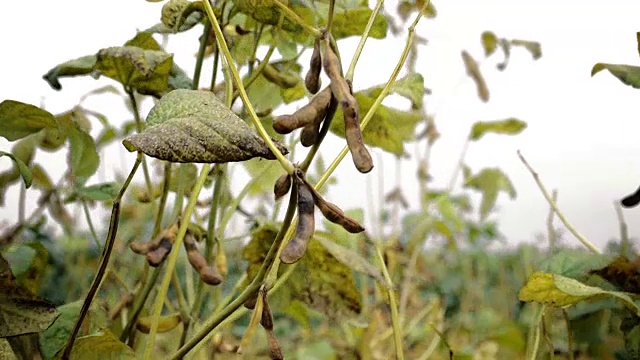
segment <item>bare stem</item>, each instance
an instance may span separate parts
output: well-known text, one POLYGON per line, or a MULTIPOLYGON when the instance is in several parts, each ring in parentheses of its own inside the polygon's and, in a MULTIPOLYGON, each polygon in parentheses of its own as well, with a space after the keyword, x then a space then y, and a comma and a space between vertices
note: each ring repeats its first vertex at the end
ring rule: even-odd
POLYGON ((566 218, 563 213, 559 210, 556 204, 540 180, 538 175, 525 159, 522 154, 518 150, 518 155, 520 159, 530 172, 543 195, 555 213, 565 226, 582 244, 593 252, 599 254, 602 252, 580 233, 578 231, 566 218))
POLYGON ((360 40, 353 57, 345 77, 346 80, 353 81, 354 74, 356 66, 365 44, 368 38, 368 36, 374 23, 376 17, 380 11, 384 3, 384 0, 378 0, 375 7, 372 12, 370 16, 363 35, 360 40))

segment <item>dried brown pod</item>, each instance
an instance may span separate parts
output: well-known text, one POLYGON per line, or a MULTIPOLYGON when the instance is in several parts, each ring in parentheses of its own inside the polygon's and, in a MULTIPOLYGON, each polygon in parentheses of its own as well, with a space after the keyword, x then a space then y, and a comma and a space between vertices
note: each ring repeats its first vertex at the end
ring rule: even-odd
POLYGON ((187 252, 187 259, 192 266, 198 273, 203 282, 210 285, 218 285, 223 281, 222 276, 218 272, 216 268, 207 265, 205 258, 198 252, 195 240, 191 234, 187 233, 184 239, 184 245, 187 252))
POLYGON ((136 254, 145 255, 150 251, 156 247, 152 241, 146 241, 144 242, 133 242, 129 244, 130 249, 136 254))
POLYGON ((360 128, 359 109, 356 99, 352 95, 348 94, 345 101, 342 104, 345 127, 345 135, 350 152, 351 152, 353 161, 358 171, 362 173, 367 173, 371 171, 373 167, 373 161, 365 145, 364 146, 363 136, 360 128))
POLYGON ((281 134, 288 134, 295 130, 317 122, 321 122, 324 118, 328 106, 331 100, 331 90, 327 87, 315 96, 305 105, 292 114, 290 115, 283 115, 275 117, 273 121, 273 127, 275 131, 281 134))
POLYGON ((288 193, 291 187, 291 177, 287 174, 283 174, 283 175, 279 177, 276 181, 274 185, 274 192, 275 200, 279 199, 288 193))
POLYGON ((254 310, 256 306, 258 297, 259 296, 258 292, 256 292, 247 299, 244 303, 244 307, 250 310, 254 310))
POLYGON ((327 220, 342 226, 347 231, 351 233, 359 233, 365 230, 356 220, 345 215, 343 211, 336 205, 325 200, 320 193, 315 190, 311 185, 307 183, 311 191, 315 204, 320 210, 327 220))
POLYGON ((333 94, 336 98, 342 104, 346 96, 351 93, 349 85, 342 75, 341 64, 339 59, 331 47, 330 41, 326 38, 325 43, 325 48, 322 60, 324 71, 331 81, 330 86, 333 94))
POLYGON ((298 221, 294 237, 289 241, 280 256, 281 261, 286 264, 290 264, 298 261, 304 254, 315 229, 314 208, 314 200, 311 191, 306 183, 296 177, 296 184, 298 192, 297 204, 298 212, 298 221))
POLYGON ((166 258, 171 251, 173 243, 167 238, 162 238, 158 244, 153 249, 146 253, 146 258, 150 266, 155 267, 159 266, 166 258))
POLYGON ((263 69, 262 74, 264 78, 278 86, 285 89, 296 87, 299 81, 297 77, 280 71, 270 64, 266 64, 266 65, 263 69))
POLYGON ((309 124, 304 127, 301 132, 300 139, 301 144, 306 147, 309 147, 314 145, 318 142, 319 136, 320 127, 322 122, 315 122, 310 124, 309 124))
POLYGON ((269 358, 273 360, 283 360, 284 356, 281 348, 273 331, 267 331, 267 342, 268 348, 269 358))
POLYGON ((261 291, 261 295, 263 299, 263 306, 261 320, 261 324, 265 330, 271 331, 274 327, 274 322, 273 315, 271 311, 268 303, 267 292, 265 291, 261 291))
POLYGON ((313 52, 310 61, 310 68, 305 77, 305 86, 310 93, 314 94, 318 92, 320 88, 321 84, 320 74, 322 67, 322 62, 320 42, 320 38, 317 38, 314 43, 313 52))

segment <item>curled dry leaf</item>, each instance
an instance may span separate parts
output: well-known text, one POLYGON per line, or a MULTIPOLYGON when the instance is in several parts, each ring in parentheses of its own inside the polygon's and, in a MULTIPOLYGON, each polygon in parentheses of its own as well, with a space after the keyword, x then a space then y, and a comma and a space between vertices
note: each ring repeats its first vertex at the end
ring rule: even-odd
POLYGON ((310 68, 305 77, 305 86, 310 93, 314 94, 318 92, 321 85, 320 74, 322 67, 322 60, 320 43, 320 39, 318 37, 314 43, 313 52, 310 61, 310 68))
POLYGON ((309 186, 296 175, 296 184, 298 192, 297 205, 299 218, 294 236, 286 245, 280 256, 281 261, 286 264, 296 263, 304 254, 315 229, 314 208, 314 199, 309 186))
MULTIPOLYGON (((161 333, 170 331, 177 327, 181 322, 180 314, 171 314, 173 315, 161 316, 158 320, 157 332, 161 333)), ((154 320, 152 316, 140 317, 136 323, 136 329, 145 334, 149 333, 151 329, 153 321, 154 320)))
POLYGON ((462 56, 467 73, 474 81, 477 87, 477 92, 479 97, 483 102, 487 102, 489 99, 489 90, 483 77, 480 71, 480 69, 476 61, 467 51, 463 50, 461 54, 462 56))
MULTIPOLYGON (((150 112, 146 120, 147 128, 141 133, 130 136, 122 142, 129 151, 140 151, 150 156, 171 162, 194 163, 220 163, 242 161, 257 157, 273 160, 276 158, 265 143, 245 122, 229 109, 211 92, 205 91, 177 89, 163 96, 150 112)), ((285 155, 289 152, 282 143, 273 140, 280 152, 285 155)))

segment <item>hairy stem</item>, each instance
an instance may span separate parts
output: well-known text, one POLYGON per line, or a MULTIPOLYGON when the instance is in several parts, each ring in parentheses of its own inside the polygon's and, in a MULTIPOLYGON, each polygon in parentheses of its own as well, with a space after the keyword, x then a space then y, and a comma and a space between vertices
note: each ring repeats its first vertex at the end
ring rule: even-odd
POLYGON ((68 360, 70 356, 74 343, 83 321, 87 314, 91 304, 95 296, 105 274, 113 247, 115 243, 120 211, 120 203, 125 192, 132 180, 143 158, 143 153, 138 153, 136 160, 132 169, 124 183, 118 195, 114 201, 112 208, 107 238, 102 252, 101 259, 98 269, 90 287, 89 291, 84 301, 78 318, 71 333, 62 355, 62 360, 68 360))

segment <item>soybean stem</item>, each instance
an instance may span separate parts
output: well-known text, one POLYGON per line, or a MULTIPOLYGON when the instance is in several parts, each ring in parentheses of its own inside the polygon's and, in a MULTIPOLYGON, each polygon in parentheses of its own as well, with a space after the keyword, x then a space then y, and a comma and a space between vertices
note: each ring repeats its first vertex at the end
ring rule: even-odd
POLYGON ((74 343, 83 321, 87 314, 90 306, 95 296, 105 274, 113 247, 115 243, 120 210, 120 202, 125 192, 132 180, 143 158, 143 153, 138 153, 135 163, 113 204, 111 213, 108 233, 106 241, 102 251, 101 260, 98 269, 90 287, 89 291, 84 301, 78 318, 71 333, 62 355, 62 360, 68 360, 70 356, 74 343))
POLYGON ((347 72, 345 78, 346 80, 353 81, 356 65, 358 61, 368 37, 374 23, 376 17, 380 11, 383 5, 384 0, 378 0, 375 7, 372 12, 370 16, 363 35, 360 40, 357 47, 347 72))
POLYGON ((223 35, 222 31, 213 11, 210 0, 204 1, 205 9, 215 32, 218 49, 222 51, 226 60, 228 68, 231 73, 240 93, 239 94, 250 117, 259 134, 266 144, 285 170, 290 174, 294 172, 294 167, 284 156, 276 146, 262 125, 249 99, 241 79, 223 35))

